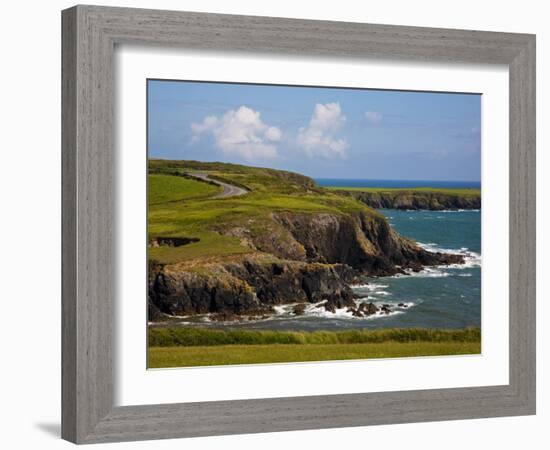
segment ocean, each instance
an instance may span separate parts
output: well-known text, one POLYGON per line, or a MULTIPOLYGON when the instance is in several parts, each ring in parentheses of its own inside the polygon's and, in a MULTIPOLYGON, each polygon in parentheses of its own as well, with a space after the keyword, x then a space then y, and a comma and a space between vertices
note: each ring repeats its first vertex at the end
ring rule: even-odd
MULTIPOLYGON (((378 313, 374 315, 360 318, 354 317, 344 308, 333 313, 328 312, 314 304, 307 305, 304 315, 296 316, 292 313, 295 305, 275 306, 276 313, 267 319, 238 322, 208 322, 208 326, 214 328, 229 328, 314 331, 319 330, 370 329, 404 327, 449 328, 463 328, 469 326, 481 326, 481 210, 437 211, 378 210, 386 216, 393 228, 402 235, 413 239, 428 250, 462 254, 466 261, 464 265, 427 267, 420 272, 388 277, 365 277, 353 288, 358 297, 357 303, 372 302, 378 306, 389 305, 391 314, 378 313)), ((443 188, 480 188, 480 183, 460 181, 421 181, 315 179, 318 184, 324 186, 406 188, 422 187, 443 188)))
POLYGON ((431 250, 464 254, 467 264, 454 266, 428 267, 418 273, 388 277, 366 278, 352 289, 361 297, 358 302, 365 301, 372 302, 380 306, 387 303, 392 311, 389 315, 375 315, 364 318, 355 318, 344 309, 331 313, 312 305, 308 306, 303 316, 292 316, 293 305, 277 306, 277 314, 268 319, 240 323, 210 324, 217 328, 273 329, 280 330, 325 330, 366 329, 406 327, 449 328, 463 328, 469 326, 481 326, 481 214, 480 210, 450 211, 420 211, 380 210, 399 233, 414 239, 421 245, 431 250))

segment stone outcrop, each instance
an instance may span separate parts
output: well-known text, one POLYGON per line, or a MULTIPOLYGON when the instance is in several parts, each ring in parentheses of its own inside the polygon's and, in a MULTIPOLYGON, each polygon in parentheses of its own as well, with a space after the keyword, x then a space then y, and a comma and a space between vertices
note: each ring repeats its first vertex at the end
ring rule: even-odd
POLYGON ((451 193, 445 193, 436 191, 432 192, 428 191, 424 192, 403 190, 403 191, 372 192, 360 191, 338 190, 339 194, 351 196, 370 207, 377 209, 425 210, 436 210, 481 209, 481 195, 462 195, 451 193))
POLYGON ((429 252, 421 248, 412 241, 397 234, 391 227, 385 218, 362 212, 345 215, 333 214, 299 214, 293 213, 279 214, 274 217, 298 244, 305 249, 306 260, 332 264, 336 263, 347 264, 362 273, 375 276, 392 275, 407 269, 420 270, 422 266, 459 263, 463 261, 462 256, 429 252))
POLYGON ((355 274, 350 266, 339 264, 328 264, 282 261, 273 262, 262 258, 253 258, 227 264, 206 264, 197 272, 182 265, 154 266, 149 269, 149 298, 153 316, 158 317, 158 312, 174 316, 213 313, 228 313, 254 315, 271 312, 274 305, 298 302, 314 303, 326 300, 338 308, 354 305, 352 292, 349 285, 355 274))

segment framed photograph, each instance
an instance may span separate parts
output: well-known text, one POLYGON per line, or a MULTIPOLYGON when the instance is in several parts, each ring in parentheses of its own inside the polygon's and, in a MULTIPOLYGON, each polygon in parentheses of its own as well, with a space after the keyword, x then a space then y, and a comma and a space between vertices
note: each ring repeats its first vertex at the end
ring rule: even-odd
POLYGON ((535 39, 534 35, 87 6, 76 6, 63 12, 63 299, 62 436, 70 442, 85 443, 170 438, 535 414, 535 39))

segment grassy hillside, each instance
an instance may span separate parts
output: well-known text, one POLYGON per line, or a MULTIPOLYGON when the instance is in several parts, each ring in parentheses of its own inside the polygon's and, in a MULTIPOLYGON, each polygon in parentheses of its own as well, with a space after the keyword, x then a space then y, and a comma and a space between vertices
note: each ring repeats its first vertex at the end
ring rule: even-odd
POLYGON ((199 241, 183 246, 162 246, 150 249, 148 257, 162 263, 174 263, 193 259, 234 255, 254 252, 245 239, 224 234, 226 230, 246 226, 249 240, 260 235, 276 235, 281 232, 269 217, 273 212, 321 212, 345 214, 355 211, 364 211, 376 218, 382 216, 351 197, 346 197, 318 187, 310 178, 289 172, 222 163, 206 163, 191 161, 176 161, 150 160, 149 165, 148 210, 148 239, 159 237, 168 238, 195 238, 199 241), (249 191, 246 195, 229 198, 214 198, 221 188, 204 181, 193 179, 187 175, 197 172, 227 183, 244 188, 249 191))
POLYGON ((148 199, 149 205, 154 205, 162 203, 185 200, 198 200, 214 196, 221 191, 221 187, 178 176, 155 174, 149 174, 148 179, 148 199))

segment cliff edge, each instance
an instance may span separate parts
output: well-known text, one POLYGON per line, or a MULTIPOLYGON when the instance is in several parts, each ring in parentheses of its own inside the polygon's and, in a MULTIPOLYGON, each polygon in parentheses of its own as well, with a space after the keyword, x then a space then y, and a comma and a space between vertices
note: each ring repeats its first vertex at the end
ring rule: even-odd
POLYGON ((420 270, 425 266, 463 263, 462 256, 427 251, 391 228, 385 217, 352 196, 330 192, 318 187, 310 178, 288 172, 228 164, 157 160, 150 162, 148 227, 149 241, 149 274, 148 289, 149 321, 165 320, 170 317, 209 314, 213 320, 230 320, 236 317, 269 315, 277 305, 293 303, 301 304, 324 302, 323 307, 328 311, 348 307, 358 314, 350 286, 360 275, 381 276, 420 270), (211 178, 246 189, 247 194, 228 198, 219 198, 216 186, 189 175, 195 170, 211 178))

